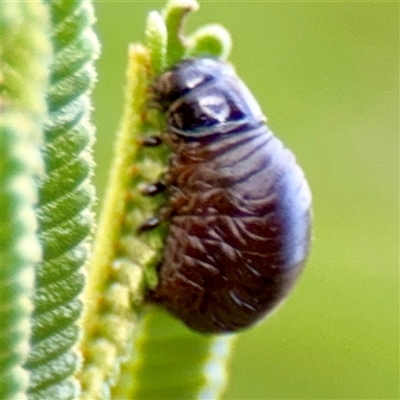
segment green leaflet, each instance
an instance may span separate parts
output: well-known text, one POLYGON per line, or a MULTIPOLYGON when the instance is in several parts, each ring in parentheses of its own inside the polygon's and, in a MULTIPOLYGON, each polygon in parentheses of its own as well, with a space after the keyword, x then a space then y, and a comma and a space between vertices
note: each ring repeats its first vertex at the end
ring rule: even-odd
POLYGON ((159 250, 162 245, 160 237, 154 235, 145 240, 141 237, 133 236, 141 222, 153 214, 157 205, 144 202, 137 184, 141 181, 157 179, 163 169, 162 164, 140 154, 142 147, 136 133, 144 131, 148 125, 144 111, 147 98, 146 90, 148 85, 148 52, 141 46, 132 46, 129 52, 128 75, 124 113, 115 146, 114 163, 111 169, 108 190, 105 197, 96 237, 90 275, 85 293, 86 308, 83 321, 84 337, 81 349, 85 355, 82 371, 80 375, 83 391, 83 398, 91 400, 109 398, 110 383, 117 378, 119 364, 123 358, 129 356, 131 346, 130 339, 137 324, 138 316, 132 308, 142 302, 144 286, 144 265, 157 262, 159 250), (134 165, 134 158, 139 161, 134 165))
POLYGON ((226 364, 228 360, 233 336, 205 336, 192 332, 180 322, 162 310, 153 307, 145 316, 143 324, 135 342, 135 348, 136 356, 123 366, 118 386, 113 390, 113 398, 118 399, 124 398, 135 399, 174 399, 178 400, 199 399, 219 399, 227 383, 227 377, 226 364))
POLYGON ((13 113, 6 111, 2 114, 1 131, 1 210, 0 285, 1 300, 0 317, 1 322, 0 391, 0 398, 5 399, 25 398, 25 392, 27 388, 29 376, 23 365, 26 360, 29 349, 29 339, 31 331, 29 321, 33 306, 29 297, 33 294, 34 281, 34 267, 41 257, 40 245, 36 236, 37 224, 34 207, 37 197, 37 190, 32 171, 38 170, 41 163, 38 151, 38 144, 33 137, 37 128, 28 117, 22 113, 13 113))
POLYGON ((1 79, 0 186, 0 303, 0 322, 0 399, 26 399, 26 393, 29 383, 29 373, 24 367, 29 351, 29 340, 31 332, 30 318, 33 308, 31 300, 34 287, 34 267, 41 259, 41 249, 36 233, 38 225, 34 207, 37 202, 37 178, 43 173, 43 161, 39 150, 42 143, 42 126, 46 113, 45 93, 48 77, 47 70, 51 46, 46 34, 48 27, 48 17, 46 8, 39 2, 5 2, 1 8, 1 79))
POLYGON ((82 304, 79 298, 84 286, 84 264, 88 255, 90 235, 93 229, 94 219, 91 209, 95 194, 91 181, 94 166, 90 149, 94 140, 94 131, 89 121, 90 103, 88 95, 96 78, 92 63, 98 54, 98 42, 92 30, 93 10, 89 1, 49 1, 48 6, 50 13, 53 50, 53 57, 50 69, 50 84, 47 95, 49 117, 44 126, 45 142, 42 152, 45 163, 45 173, 39 184, 39 201, 37 212, 39 223, 39 236, 43 251, 43 260, 36 271, 36 290, 33 297, 34 305, 31 344, 32 348, 26 366, 30 373, 29 398, 34 399, 72 399, 78 396, 79 384, 74 377, 81 357, 76 348, 79 332, 77 321, 82 311, 82 304))
MULTIPOLYGON (((226 384, 226 374, 225 367, 229 353, 231 337, 202 336, 191 331, 174 318, 155 307, 145 308, 145 316, 135 333, 133 354, 127 354, 130 359, 121 365, 121 373, 111 391, 111 398, 128 399, 160 399, 164 398, 177 399, 218 399, 226 384)), ((183 20, 188 12, 198 8, 196 1, 170 1, 161 15, 156 12, 150 13, 146 30, 149 59, 137 65, 134 73, 128 73, 128 93, 133 82, 141 82, 144 74, 148 83, 165 68, 188 56, 211 55, 224 59, 228 56, 230 48, 230 36, 222 27, 213 25, 202 28, 187 39, 182 36, 183 20), (149 65, 153 68, 151 76, 146 75, 149 65)), ((138 226, 151 216, 156 215, 160 205, 154 204, 157 199, 164 205, 167 201, 161 194, 151 198, 141 196, 137 189, 137 185, 156 182, 166 165, 165 153, 155 148, 144 148, 137 151, 131 160, 137 169, 142 172, 140 181, 133 180, 129 191, 135 193, 133 206, 137 209, 137 218, 130 231, 134 234, 138 226), (146 204, 149 209, 145 212, 146 204), (152 171, 157 172, 151 176, 152 171)), ((159 256, 163 246, 152 244, 149 240, 163 237, 166 233, 158 228, 140 236, 159 256)), ((136 263, 152 278, 156 274, 154 267, 159 257, 149 258, 136 263)), ((144 123, 125 134, 138 140, 148 134, 149 130, 144 123)), ((163 116, 153 111, 158 118, 149 119, 152 133, 160 133, 163 129, 163 116)), ((132 118, 147 115, 136 108, 131 108, 132 118)), ((132 91, 132 97, 138 96, 136 101, 139 102, 147 92, 132 91)), ((138 237, 133 235, 129 248, 137 249, 138 237)), ((151 286, 155 282, 147 280, 147 285, 151 286)), ((133 260, 137 260, 138 254, 133 254, 133 260)), ((119 148, 130 147, 119 144, 119 148)), ((131 50, 140 51, 137 46, 131 50)))

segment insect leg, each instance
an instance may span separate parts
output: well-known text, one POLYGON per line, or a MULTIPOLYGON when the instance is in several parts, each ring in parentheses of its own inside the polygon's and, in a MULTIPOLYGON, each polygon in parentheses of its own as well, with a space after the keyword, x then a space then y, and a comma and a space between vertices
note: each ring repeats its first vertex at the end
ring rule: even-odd
POLYGON ((161 181, 157 182, 152 184, 150 184, 143 189, 141 191, 142 194, 148 196, 153 196, 157 194, 161 193, 166 190, 166 185, 161 181))
POLYGON ((153 136, 148 136, 141 139, 140 141, 143 146, 150 147, 154 147, 158 146, 163 142, 161 137, 157 135, 151 135, 153 136))
POLYGON ((159 215, 152 217, 148 219, 138 228, 137 232, 140 233, 146 232, 151 230, 157 227, 162 223, 169 219, 172 214, 172 210, 171 207, 162 207, 159 212, 159 215))
POLYGON ((143 223, 138 229, 138 233, 142 233, 150 230, 158 226, 159 226, 162 221, 162 218, 155 216, 157 217, 154 217, 150 218, 143 223))

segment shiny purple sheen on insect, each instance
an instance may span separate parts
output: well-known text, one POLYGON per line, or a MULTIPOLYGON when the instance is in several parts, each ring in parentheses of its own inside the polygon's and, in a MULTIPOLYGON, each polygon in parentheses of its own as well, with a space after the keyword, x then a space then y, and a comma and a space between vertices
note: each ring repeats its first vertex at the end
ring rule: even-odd
POLYGON ((160 305, 196 331, 215 334, 233 332, 251 326, 274 309, 287 295, 301 272, 309 251, 311 194, 303 173, 292 154, 272 133, 265 124, 265 119, 256 100, 229 64, 210 58, 197 58, 183 61, 161 75, 153 85, 153 100, 166 114, 167 131, 165 136, 172 153, 163 184, 168 192, 168 231, 162 261, 158 269, 159 279, 158 285, 147 293, 147 301, 160 305))

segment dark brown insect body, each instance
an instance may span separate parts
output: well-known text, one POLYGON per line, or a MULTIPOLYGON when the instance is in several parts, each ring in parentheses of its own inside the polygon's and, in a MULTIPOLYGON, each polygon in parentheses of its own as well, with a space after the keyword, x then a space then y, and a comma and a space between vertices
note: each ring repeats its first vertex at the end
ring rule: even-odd
POLYGON ((288 293, 299 274, 308 254, 310 239, 310 212, 311 196, 306 180, 293 155, 267 128, 261 111, 255 99, 228 64, 216 60, 204 58, 185 60, 161 76, 154 85, 155 100, 167 113, 167 137, 173 152, 165 182, 170 194, 170 223, 163 260, 159 270, 159 284, 149 295, 150 301, 160 304, 191 328, 204 333, 219 333, 235 331, 252 325, 275 307, 288 293))

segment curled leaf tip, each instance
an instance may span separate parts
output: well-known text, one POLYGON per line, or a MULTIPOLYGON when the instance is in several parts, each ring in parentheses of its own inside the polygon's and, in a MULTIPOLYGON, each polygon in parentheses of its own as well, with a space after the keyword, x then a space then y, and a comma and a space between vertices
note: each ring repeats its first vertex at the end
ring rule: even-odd
POLYGON ((170 0, 164 9, 163 14, 164 12, 164 17, 165 17, 171 13, 172 13, 179 12, 177 13, 188 12, 196 11, 199 9, 199 5, 197 1, 195 0, 170 0))
POLYGON ((211 24, 203 27, 194 32, 188 39, 188 56, 192 57, 207 56, 213 56, 225 61, 231 52, 232 44, 230 33, 222 26, 218 24, 211 24))
POLYGON ((149 50, 152 69, 154 75, 158 75, 166 68, 175 64, 188 57, 194 57, 209 56, 218 58, 222 60, 226 60, 230 53, 232 45, 229 32, 223 27, 217 24, 212 24, 204 26, 189 36, 184 36, 184 27, 188 13, 199 10, 199 5, 197 1, 189 0, 173 0, 168 2, 164 10, 160 13, 154 11, 150 13, 147 20, 146 33, 146 43, 149 50))
POLYGON ((173 0, 168 3, 163 11, 162 15, 164 19, 168 34, 167 49, 167 66, 173 65, 181 60, 185 56, 186 50, 186 41, 183 34, 183 30, 187 15, 191 12, 197 11, 199 7, 198 3, 196 1, 184 0, 173 0))

